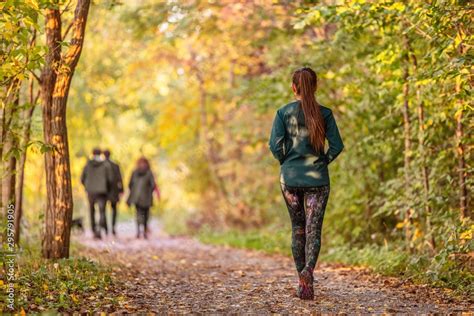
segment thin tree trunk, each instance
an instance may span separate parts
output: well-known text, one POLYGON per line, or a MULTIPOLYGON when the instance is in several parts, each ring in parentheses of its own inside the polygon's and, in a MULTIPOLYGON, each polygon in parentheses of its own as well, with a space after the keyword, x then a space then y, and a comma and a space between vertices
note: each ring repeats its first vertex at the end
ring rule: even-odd
MULTIPOLYGON (((0 182, 2 183, 2 209, 5 210, 10 209, 12 204, 15 210, 15 176, 16 158, 12 151, 17 149, 17 139, 12 130, 17 127, 12 124, 16 120, 17 114, 16 114, 19 104, 19 88, 15 92, 15 98, 13 102, 8 102, 7 104, 11 111, 5 111, 6 115, 6 120, 4 126, 4 140, 2 140, 2 177, 0 182)), ((5 238, 4 234, 1 238, 5 238)), ((6 217, 6 211, 4 215, 6 217)))
MULTIPOLYGON (((9 153, 10 156, 5 163, 4 161, 5 167, 4 172, 2 180, 2 186, 3 192, 2 196, 3 200, 2 205, 6 206, 10 204, 15 205, 15 175, 16 163, 17 161, 15 156, 11 153, 9 153)), ((12 150, 13 150, 17 147, 16 140, 13 138, 8 140, 8 144, 6 144, 5 148, 7 153, 12 150)))
MULTIPOLYGON (((0 181, 0 201, 2 207, 10 203, 14 204, 15 213, 14 220, 15 224, 15 228, 14 232, 15 242, 17 241, 16 237, 19 232, 15 223, 20 220, 17 213, 16 184, 16 172, 17 158, 12 151, 10 158, 6 159, 9 151, 17 150, 20 141, 15 132, 21 124, 19 115, 20 95, 22 80, 13 78, 2 96, 2 101, 1 122, 1 136, 0 153, 2 164, 2 181, 0 181)), ((29 48, 34 46, 36 39, 36 30, 34 30, 33 35, 30 41, 29 48)), ((28 56, 25 63, 28 64, 28 56)))
MULTIPOLYGON (((463 142, 464 136, 463 116, 464 108, 464 102, 458 95, 458 104, 459 108, 455 117, 456 121, 456 151, 458 159, 458 171, 459 193, 459 201, 460 215, 461 219, 470 218, 471 214, 468 208, 468 201, 467 178, 466 164, 465 157, 465 151, 463 142)), ((455 87, 456 94, 459 95, 461 91, 461 81, 457 80, 455 87)), ((458 47, 459 55, 464 55, 464 46, 462 40, 458 47)), ((459 30, 459 35, 463 36, 462 35, 461 30, 459 30)))
MULTIPOLYGON (((15 194, 15 189, 16 177, 15 173, 17 161, 16 157, 12 153, 10 157, 7 162, 6 174, 3 183, 4 193, 3 197, 4 201, 3 205, 7 205, 12 204, 16 209, 15 194)), ((8 150, 15 150, 17 146, 16 138, 9 141, 8 150)))
MULTIPOLYGON (((411 162, 411 125, 409 108, 410 96, 409 79, 410 73, 409 68, 410 64, 409 57, 409 40, 407 36, 404 36, 403 40, 404 44, 403 73, 403 103, 402 110, 404 130, 404 169, 405 187, 406 201, 410 201, 411 197, 411 172, 410 168, 411 162)), ((406 205, 404 212, 404 221, 405 237, 407 246, 411 251, 411 209, 409 205, 406 205)))
MULTIPOLYGON (((12 159, 7 159, 6 156, 12 148, 14 139, 13 138, 12 125, 19 103, 19 91, 22 83, 17 79, 13 79, 5 89, 5 93, 3 96, 1 115, 0 146, 1 167, 0 184, 0 201, 2 209, 6 209, 6 205, 12 201, 11 190, 11 177, 14 172, 11 168, 14 162, 12 159)), ((6 214, 2 213, 2 217, 6 214)))
MULTIPOLYGON (((458 155, 458 166, 459 188, 459 195, 460 203, 459 205, 460 209, 461 219, 468 218, 470 217, 470 213, 467 204, 468 195, 466 181, 466 168, 465 155, 463 141, 464 136, 463 125, 463 111, 462 108, 456 118, 456 127, 457 147, 456 151, 458 155)), ((463 106, 462 101, 460 103, 461 108, 463 106)))
MULTIPOLYGON (((3 161, 4 144, 5 132, 6 131, 5 126, 6 107, 2 105, 2 108, 0 112, 1 113, 0 122, 1 126, 0 127, 0 156, 1 160, 0 167, 1 168, 0 173, 0 206, 2 210, 5 209, 3 202, 3 184, 1 180, 2 179, 5 172, 5 167, 3 161)), ((1 218, 3 224, 4 217, 7 213, 1 212, 1 218)))
POLYGON ((70 229, 72 217, 73 204, 69 155, 69 150, 66 121, 66 108, 68 95, 72 77, 82 49, 86 22, 90 5, 90 0, 78 0, 74 17, 72 38, 69 48, 65 55, 61 58, 61 17, 59 9, 46 9, 46 41, 49 51, 46 57, 46 64, 43 70, 41 79, 42 85, 41 91, 43 107, 43 127, 45 142, 53 148, 45 154, 45 164, 47 195, 45 217, 45 231, 43 241, 43 257, 48 258, 63 258, 69 256, 70 229))
POLYGON ((23 201, 24 179, 24 174, 27 155, 28 144, 30 140, 32 118, 36 105, 39 93, 35 99, 34 94, 34 79, 30 78, 28 93, 29 99, 30 108, 26 109, 23 113, 24 114, 23 121, 23 128, 21 140, 22 142, 20 146, 21 152, 19 162, 17 168, 17 176, 15 192, 15 199, 16 203, 15 208, 15 212, 16 212, 14 224, 15 224, 15 240, 16 244, 19 244, 20 239, 21 221, 23 213, 23 201))
POLYGON ((2 205, 5 206, 11 204, 15 205, 15 185, 16 157, 14 153, 18 146, 16 137, 14 131, 17 127, 19 100, 19 91, 20 87, 19 84, 15 92, 13 102, 10 103, 10 111, 6 111, 6 121, 4 126, 5 130, 2 152, 2 162, 4 166, 2 176, 2 205))
MULTIPOLYGON (((5 173, 6 166, 4 162, 4 148, 6 131, 6 129, 7 102, 4 104, 2 104, 0 122, 1 123, 0 130, 0 160, 1 158, 0 166, 1 170, 0 171, 0 206, 2 210, 5 210, 5 206, 3 202, 3 192, 4 188, 3 184, 3 180, 2 180, 5 173)), ((3 223, 4 216, 6 216, 6 212, 1 212, 2 222, 3 223)))
POLYGON ((424 206, 426 215, 426 229, 429 236, 428 242, 432 250, 435 250, 436 246, 436 241, 432 229, 432 211, 429 199, 430 189, 429 174, 429 170, 426 161, 425 131, 424 119, 424 104, 420 97, 420 92, 417 90, 418 111, 419 131, 419 149, 421 160, 421 173, 423 185, 424 206))
MULTIPOLYGON (((429 237, 428 242, 432 250, 436 249, 436 244, 434 236, 432 230, 432 225, 431 220, 432 212, 429 200, 430 185, 429 184, 429 170, 426 161, 425 131, 425 124, 424 103, 421 96, 421 87, 416 87, 416 95, 418 119, 418 124, 419 128, 418 135, 418 146, 420 157, 421 172, 421 176, 423 187, 423 198, 426 220, 426 233, 429 237)), ((408 46, 411 57, 413 62, 414 72, 417 72, 418 68, 418 61, 416 56, 409 42, 407 46, 408 46)))

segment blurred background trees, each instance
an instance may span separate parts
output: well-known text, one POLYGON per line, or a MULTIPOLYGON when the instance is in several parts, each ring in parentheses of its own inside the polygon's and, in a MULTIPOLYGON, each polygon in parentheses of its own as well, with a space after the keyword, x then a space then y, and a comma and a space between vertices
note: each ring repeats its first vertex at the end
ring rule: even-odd
MULTIPOLYGON (((151 157, 165 200, 156 210, 168 230, 176 233, 227 232, 249 232, 260 242, 288 231, 288 218, 278 187, 278 165, 268 152, 267 141, 275 109, 293 100, 289 79, 296 68, 306 65, 314 67, 320 76, 319 101, 334 111, 347 149, 331 168, 332 186, 324 233, 326 257, 366 264, 390 266, 406 274, 408 267, 436 282, 468 282, 466 259, 472 258, 472 163, 472 5, 467 1, 456 0, 436 1, 230 1, 95 1, 91 6, 82 56, 72 82, 67 109, 74 216, 86 216, 86 199, 79 181, 80 172, 92 147, 99 146, 111 149, 113 158, 121 164, 127 180, 136 158, 143 155, 151 157)), ((17 76, 14 67, 38 69, 45 52, 42 19, 34 0, 17 7, 3 14, 2 26, 2 98, 5 123, 17 101, 28 114, 37 97, 27 88, 32 80, 31 71, 22 70, 17 76), (25 20, 33 13, 32 22, 9 21, 15 12, 25 20), (20 50, 22 54, 8 53, 12 48, 20 50)), ((45 210, 45 174, 42 156, 50 144, 42 143, 41 111, 36 111, 31 118, 31 137, 25 174, 23 227, 31 227, 41 220, 45 210)), ((2 132, 4 196, 9 196, 6 190, 12 153, 26 153, 26 145, 9 145, 7 132, 2 132)), ((122 206, 122 214, 129 212, 122 206)))

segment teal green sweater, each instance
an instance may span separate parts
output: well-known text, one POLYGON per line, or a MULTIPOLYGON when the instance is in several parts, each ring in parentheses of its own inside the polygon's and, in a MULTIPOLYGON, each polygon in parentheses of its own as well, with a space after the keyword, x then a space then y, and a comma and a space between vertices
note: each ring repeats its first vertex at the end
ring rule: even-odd
POLYGON ((270 149, 276 159, 280 162, 281 168, 281 182, 286 185, 294 187, 312 187, 329 185, 329 179, 328 164, 334 160, 341 152, 344 146, 332 112, 328 107, 320 106, 325 123, 326 131, 326 137, 328 141, 328 148, 326 152, 318 152, 310 143, 307 129, 305 125, 304 114, 299 101, 295 101, 279 109, 274 120, 269 143, 270 149))

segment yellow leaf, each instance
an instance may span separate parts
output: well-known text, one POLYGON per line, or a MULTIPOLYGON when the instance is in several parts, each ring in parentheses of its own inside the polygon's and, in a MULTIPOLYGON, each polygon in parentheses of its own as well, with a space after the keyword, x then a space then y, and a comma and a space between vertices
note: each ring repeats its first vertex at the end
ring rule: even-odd
POLYGON ((400 229, 404 227, 404 223, 403 222, 399 222, 398 224, 397 222, 396 228, 400 229))
POLYGON ((48 290, 48 286, 45 282, 45 284, 43 284, 43 290, 46 291, 48 290))
POLYGON ((77 303, 79 301, 76 295, 74 294, 70 294, 70 296, 74 303, 77 303))
POLYGON ((422 233, 420 229, 416 228, 412 239, 414 241, 419 238, 422 237, 422 233))
POLYGON ((472 238, 473 232, 472 230, 468 230, 463 232, 460 234, 460 239, 467 240, 473 239, 472 238))
POLYGON ((405 5, 402 3, 398 2, 391 5, 390 9, 396 10, 400 12, 404 11, 405 9, 405 5))

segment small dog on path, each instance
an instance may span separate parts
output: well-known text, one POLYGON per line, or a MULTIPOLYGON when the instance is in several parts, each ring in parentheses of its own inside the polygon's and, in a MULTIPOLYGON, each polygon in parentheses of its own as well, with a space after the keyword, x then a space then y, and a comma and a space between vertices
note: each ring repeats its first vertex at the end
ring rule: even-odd
POLYGON ((80 217, 72 220, 71 226, 71 230, 75 229, 81 232, 82 233, 84 233, 84 228, 83 221, 82 217, 80 217))

